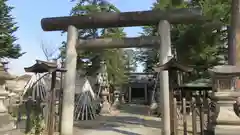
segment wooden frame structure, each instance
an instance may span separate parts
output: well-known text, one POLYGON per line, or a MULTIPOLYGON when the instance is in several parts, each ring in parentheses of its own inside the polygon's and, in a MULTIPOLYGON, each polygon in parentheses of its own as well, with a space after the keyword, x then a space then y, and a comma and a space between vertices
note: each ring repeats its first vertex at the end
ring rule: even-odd
MULTIPOLYGON (((160 10, 148 11, 127 12, 119 13, 97 13, 81 16, 60 17, 46 18, 41 20, 42 29, 45 31, 59 31, 66 30, 68 33, 67 38, 66 61, 66 67, 67 71, 65 75, 65 83, 63 93, 62 112, 61 135, 73 135, 73 120, 74 100, 75 80, 77 57, 77 53, 76 48, 81 49, 92 49, 96 48, 100 49, 109 48, 122 48, 147 47, 154 46, 159 47, 161 56, 159 61, 161 65, 165 64, 168 60, 169 56, 171 56, 171 48, 170 27, 170 23, 175 24, 180 24, 201 23, 207 20, 202 16, 202 11, 198 8, 188 9, 169 9, 165 11, 160 10), (77 29, 98 28, 120 27, 139 26, 143 26, 145 25, 158 25, 158 34, 160 35, 159 39, 154 37, 141 37, 133 39, 128 38, 122 39, 101 39, 81 40, 79 41, 78 37, 78 33, 77 29)), ((168 71, 161 71, 160 79, 161 89, 161 101, 163 109, 162 112, 163 116, 162 125, 163 125, 162 134, 166 135, 170 135, 170 125, 169 92, 168 71)))
POLYGON ((56 122, 55 124, 56 110, 56 91, 56 82, 57 72, 66 72, 66 70, 62 68, 58 68, 58 66, 56 62, 49 62, 38 60, 35 61, 37 62, 33 65, 29 67, 24 68, 26 72, 39 73, 45 73, 47 72, 51 74, 51 83, 50 94, 49 111, 46 117, 47 117, 47 128, 48 135, 53 135, 54 133, 54 129, 56 122))
MULTIPOLYGON (((176 74, 178 70, 179 71, 189 73, 193 71, 193 68, 191 68, 187 66, 185 66, 177 62, 178 61, 174 58, 171 58, 170 60, 162 65, 156 65, 156 68, 155 66, 154 71, 159 73, 160 72, 166 70, 169 72, 170 76, 174 74, 174 71, 176 74)), ((177 119, 175 113, 176 111, 174 105, 175 105, 173 99, 174 101, 174 89, 173 85, 177 83, 173 81, 170 81, 173 79, 169 78, 170 84, 169 98, 170 106, 170 113, 171 117, 170 120, 171 134, 175 135, 179 134, 177 133, 177 129, 178 125, 176 125, 177 123, 177 119)), ((179 85, 178 83, 177 86, 179 85)))

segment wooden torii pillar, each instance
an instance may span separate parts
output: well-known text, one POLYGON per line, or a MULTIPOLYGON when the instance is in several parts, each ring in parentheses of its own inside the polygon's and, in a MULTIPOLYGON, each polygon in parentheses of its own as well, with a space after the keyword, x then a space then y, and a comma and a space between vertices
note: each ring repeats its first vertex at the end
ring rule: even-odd
MULTIPOLYGON (((160 61, 163 65, 167 61, 167 57, 171 51, 170 30, 170 24, 186 24, 197 23, 206 21, 206 19, 202 17, 202 11, 198 8, 191 9, 170 9, 166 11, 160 10, 156 10, 129 12, 118 13, 114 12, 103 13, 103 12, 91 14, 83 16, 73 16, 61 17, 45 18, 41 20, 42 29, 45 31, 58 31, 67 30, 68 34, 67 39, 66 62, 65 60, 67 72, 65 76, 65 83, 63 93, 63 99, 61 135, 73 135, 73 121, 74 99, 75 82, 76 66, 77 56, 76 49, 95 49, 118 48, 134 48, 160 46, 160 55, 161 53, 160 61), (98 39, 84 40, 78 40, 78 34, 77 29, 103 28, 118 27, 140 26, 149 25, 156 25, 159 24, 159 33, 160 37, 150 37, 128 38, 113 39, 113 38, 98 39)), ((165 97, 162 101, 164 108, 162 113, 165 113, 162 124, 163 126, 162 134, 166 135, 170 135, 170 126, 169 103, 168 97, 169 93, 168 86, 168 74, 165 70, 164 73, 160 75, 160 80, 163 85, 161 92, 165 97)))
MULTIPOLYGON (((154 67, 155 72, 163 72, 165 70, 169 71, 170 76, 171 78, 173 74, 174 76, 174 71, 188 72, 192 72, 193 70, 192 68, 185 66, 177 62, 178 61, 174 58, 171 58, 168 62, 162 65, 156 65, 156 67, 154 67)), ((175 79, 169 78, 170 85, 169 86, 169 94, 170 110, 170 121, 171 131, 171 135, 177 135, 177 130, 176 132, 177 127, 175 126, 177 121, 176 122, 175 115, 175 110, 173 101, 174 97, 174 90, 173 92, 174 87, 173 85, 175 84, 180 85, 175 82, 171 82, 175 79)), ((162 97, 160 94, 161 98, 164 98, 162 94, 162 97)))

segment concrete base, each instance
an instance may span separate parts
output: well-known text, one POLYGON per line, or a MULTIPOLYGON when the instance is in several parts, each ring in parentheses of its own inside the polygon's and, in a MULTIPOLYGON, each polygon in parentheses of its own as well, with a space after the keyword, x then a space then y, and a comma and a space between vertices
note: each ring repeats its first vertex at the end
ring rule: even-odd
POLYGON ((121 99, 121 103, 125 104, 126 103, 125 98, 124 96, 126 95, 122 94, 121 99))
MULTIPOLYGON (((212 126, 216 128, 214 129, 215 135, 235 135, 240 134, 240 125, 237 125, 237 123, 240 123, 240 119, 236 114, 234 110, 234 106, 232 105, 237 101, 235 101, 230 98, 232 100, 218 100, 217 103, 219 106, 219 113, 216 120, 217 125, 214 126, 212 126)), ((236 95, 237 97, 239 93, 238 92, 232 93, 234 92, 216 92, 214 93, 215 97, 221 98, 232 97, 232 98, 236 95)))
POLYGON ((10 131, 16 128, 16 127, 15 123, 13 119, 10 115, 6 113, 2 114, 0 112, 0 132, 5 132, 10 131))
POLYGON ((230 125, 229 126, 223 125, 217 125, 215 129, 215 135, 239 135, 240 133, 240 126, 236 126, 230 125))
POLYGON ((104 101, 102 105, 102 108, 100 112, 100 115, 107 114, 111 113, 110 112, 110 108, 111 106, 109 102, 108 101, 104 101))
POLYGON ((120 107, 120 103, 119 99, 115 99, 115 100, 112 106, 113 109, 119 109, 120 107))

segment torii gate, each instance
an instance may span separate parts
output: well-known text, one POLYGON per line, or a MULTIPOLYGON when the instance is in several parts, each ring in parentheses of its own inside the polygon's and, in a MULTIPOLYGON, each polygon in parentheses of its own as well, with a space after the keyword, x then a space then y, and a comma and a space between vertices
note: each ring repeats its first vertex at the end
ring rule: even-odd
MULTIPOLYGON (((61 135, 73 135, 73 119, 74 101, 75 79, 76 70, 77 54, 77 49, 96 49, 117 48, 121 48, 160 47, 160 57, 159 61, 161 65, 165 64, 168 60, 171 55, 170 23, 173 24, 184 24, 199 23, 206 21, 202 16, 201 10, 198 7, 193 9, 170 9, 166 11, 158 10, 150 11, 152 10, 146 11, 128 12, 118 13, 114 12, 110 13, 103 12, 91 14, 83 16, 75 16, 61 17, 45 18, 41 20, 42 29, 45 31, 59 31, 66 30, 68 33, 67 37, 66 60, 65 62, 67 71, 65 75, 65 83, 63 92, 62 115, 61 131, 61 135), (113 39, 115 38, 94 39, 86 40, 78 39, 78 29, 100 28, 119 27, 142 26, 145 25, 158 25, 158 33, 160 37, 156 36, 150 37, 123 38, 113 39)), ((163 125, 162 134, 165 135, 170 135, 170 125, 169 88, 168 71, 161 71, 160 77, 161 91, 161 99, 163 119, 162 120, 162 127, 163 125)))

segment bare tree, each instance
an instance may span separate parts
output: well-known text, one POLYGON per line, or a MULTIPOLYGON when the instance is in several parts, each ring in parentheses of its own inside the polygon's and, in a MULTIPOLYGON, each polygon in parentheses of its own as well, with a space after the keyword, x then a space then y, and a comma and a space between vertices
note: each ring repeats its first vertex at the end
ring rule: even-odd
POLYGON ((45 56, 45 57, 47 60, 48 61, 55 59, 58 59, 58 57, 56 57, 56 53, 58 53, 58 49, 59 51, 58 47, 52 47, 52 45, 47 44, 42 41, 41 44, 41 48, 45 56))

